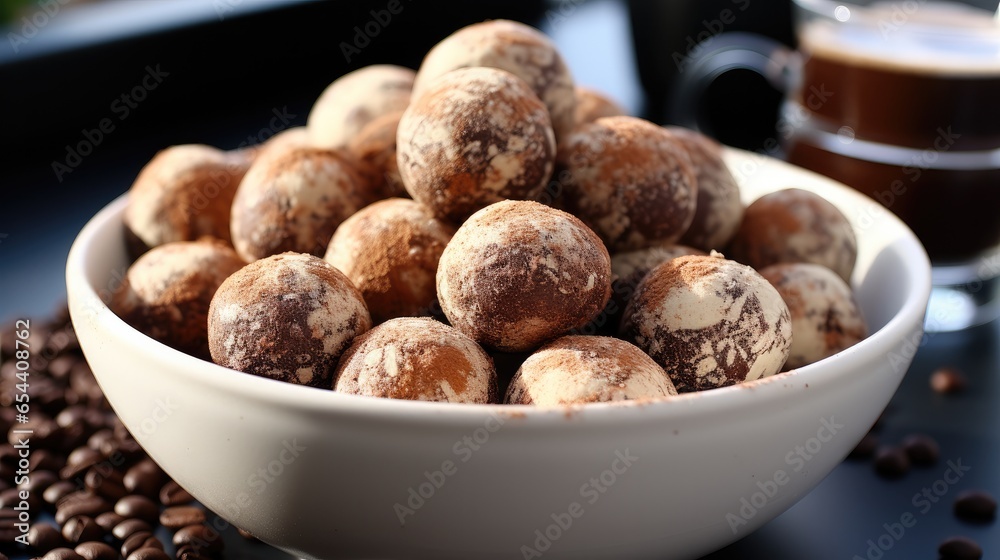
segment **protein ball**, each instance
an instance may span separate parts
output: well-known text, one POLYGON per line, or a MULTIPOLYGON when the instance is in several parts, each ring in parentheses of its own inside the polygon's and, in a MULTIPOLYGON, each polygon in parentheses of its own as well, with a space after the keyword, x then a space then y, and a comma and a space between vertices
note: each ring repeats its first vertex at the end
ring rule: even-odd
POLYGON ((558 176, 562 191, 555 201, 557 206, 579 217, 599 235, 612 252, 635 250, 654 245, 675 243, 689 227, 695 215, 697 191, 697 179, 688 154, 679 138, 661 127, 641 119, 630 117, 607 117, 577 128, 560 147, 557 159, 560 172, 558 176))
POLYGON ((337 79, 326 88, 314 104, 307 119, 307 126, 312 144, 317 147, 330 148, 342 148, 371 121, 387 113, 404 110, 409 103, 415 73, 412 69, 391 65, 372 65, 351 72, 337 79))
POLYGON ((476 342, 455 329, 432 319, 420 318, 397 318, 387 322, 358 337, 344 354, 337 369, 334 390, 344 393, 398 399, 458 403, 495 403, 498 399, 497 377, 491 359, 476 342))
POLYGON ((232 205, 232 243, 242 258, 251 261, 287 251, 323 255, 337 226, 369 202, 366 190, 367 184, 348 157, 337 151, 305 148, 292 150, 257 159, 242 181, 232 205))
POLYGON ((213 295, 226 278, 246 264, 229 245, 221 241, 208 238, 200 241, 173 242, 158 246, 143 255, 128 268, 125 280, 111 301, 111 308, 126 322, 141 332, 173 348, 202 359, 210 359, 207 337, 207 316, 213 295))
POLYGON ((242 149, 249 153, 253 161, 262 158, 269 157, 274 154, 282 153, 297 149, 311 147, 311 142, 308 130, 303 126, 299 126, 286 129, 275 134, 260 144, 242 149))
POLYGON ((220 287, 211 303, 208 321, 208 337, 212 360, 217 364, 255 375, 303 385, 329 388, 338 358, 355 337, 371 328, 371 319, 360 293, 342 273, 316 256, 288 252, 251 263, 229 277, 220 287))
POLYGON ((429 315, 437 303, 435 276, 441 255, 455 231, 454 227, 435 218, 426 207, 409 199, 386 199, 366 207, 346 220, 336 231, 324 258, 348 277, 360 291, 376 324, 396 317, 429 315))
POLYGON ((527 351, 572 329, 582 327, 602 310, 610 296, 610 257, 598 237, 579 220, 564 212, 531 201, 504 201, 479 211, 460 227, 442 254, 437 273, 438 296, 443 310, 451 324, 481 344, 505 352, 527 351))
POLYGON ((368 123, 348 142, 347 149, 359 164, 359 170, 368 177, 373 198, 382 199, 393 197, 408 197, 399 173, 396 148, 398 125, 403 113, 401 110, 380 116, 368 123))
POLYGON ((577 126, 595 121, 600 118, 616 116, 628 116, 627 111, 616 102, 602 92, 586 87, 577 85, 575 89, 576 104, 575 113, 575 122, 577 126))
POLYGON ((438 79, 416 98, 403 115, 399 124, 397 139, 398 168, 405 187, 412 197, 430 207, 437 216, 459 224, 474 212, 492 203, 507 199, 534 199, 540 194, 552 174, 556 145, 548 114, 544 106, 524 81, 507 72, 491 68, 468 68, 451 72, 438 79))
POLYGON ((640 349, 629 343, 615 338, 595 336, 565 336, 547 344, 528 357, 517 371, 508 388, 504 402, 508 404, 531 404, 549 406, 657 398, 677 394, 673 384, 665 371, 640 349))
POLYGON ((864 339, 867 335, 867 327, 849 286, 835 273, 823 266, 803 263, 773 265, 760 270, 760 274, 775 287, 790 310, 792 325, 792 342, 785 369, 794 369, 823 359, 849 347, 864 339))
POLYGON ((640 284, 625 312, 621 330, 624 338, 633 341, 665 369, 679 392, 698 391, 731 385, 766 377, 779 372, 788 357, 792 335, 790 311, 775 288, 750 267, 725 259, 717 253, 710 256, 682 256, 663 263, 648 273, 640 284))
POLYGON ((709 137, 695 131, 678 127, 666 127, 674 134, 682 140, 691 160, 696 175, 698 187, 696 210, 693 221, 679 242, 705 251, 720 250, 726 246, 735 234, 742 221, 744 209, 738 184, 723 159, 721 146, 709 137))
POLYGON ((130 253, 136 257, 152 247, 175 241, 192 241, 207 235, 229 242, 230 238, 230 208, 237 188, 249 165, 247 154, 225 152, 210 146, 190 144, 173 146, 159 152, 143 167, 129 191, 129 199, 123 218, 126 230, 126 239, 130 253))
POLYGON ((800 189, 793 188, 778 191, 762 196, 747 207, 740 227, 729 248, 729 257, 758 269, 779 263, 803 262, 823 265, 837 273, 844 281, 849 281, 857 257, 857 242, 854 232, 846 218, 835 206, 817 194, 800 189))
POLYGON ((568 67, 552 41, 538 30, 524 24, 507 20, 494 20, 468 26, 457 31, 440 42, 427 53, 417 73, 413 89, 415 97, 421 95, 439 77, 453 70, 472 67, 493 67, 510 72, 525 81, 545 105, 556 134, 560 138, 571 131, 575 124, 575 105, 576 101, 573 78, 568 67))

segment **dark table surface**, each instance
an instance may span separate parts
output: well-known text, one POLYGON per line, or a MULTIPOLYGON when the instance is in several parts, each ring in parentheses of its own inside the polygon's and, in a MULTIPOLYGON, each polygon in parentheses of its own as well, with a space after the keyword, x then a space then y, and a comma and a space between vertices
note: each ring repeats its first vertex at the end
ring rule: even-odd
MULTIPOLYGON (((911 368, 883 418, 877 433, 883 444, 898 444, 908 433, 928 434, 941 444, 941 460, 936 466, 914 469, 902 479, 888 481, 877 476, 870 461, 846 461, 803 500, 758 531, 706 559, 764 558, 773 560, 934 559, 939 541, 956 534, 971 537, 982 544, 987 558, 1000 558, 1000 531, 996 523, 981 525, 962 523, 952 513, 953 499, 964 489, 984 489, 1000 496, 1000 324, 994 323, 963 332, 927 335, 911 368), (937 394, 928 386, 931 372, 942 366, 956 367, 967 375, 971 384, 965 393, 948 396, 937 394), (942 483, 951 463, 969 467, 955 484, 942 483), (896 526, 906 514, 913 514, 916 524, 902 532, 896 526)), ((0 328, 21 317, 46 316, 65 299, 64 261, 74 236, 92 214, 127 189, 140 167, 160 146, 185 141, 232 147, 260 133, 276 110, 288 110, 291 125, 303 124, 317 88, 289 92, 286 97, 251 98, 227 111, 195 112, 203 122, 180 119, 177 127, 147 126, 142 117, 120 123, 120 140, 102 145, 60 182, 49 163, 63 156, 61 147, 80 138, 63 130, 47 144, 14 145, 13 157, 0 168, 0 328), (15 159, 29 162, 15 166, 15 159)), ((624 4, 611 1, 563 3, 573 9, 562 18, 547 17, 541 24, 562 48, 580 83, 602 87, 635 112, 642 105, 642 95, 632 63, 630 32, 624 4)), ((282 559, 288 556, 265 545, 248 543, 229 533, 227 558, 282 559)), ((142 109, 149 113, 168 110, 156 104, 142 109)))

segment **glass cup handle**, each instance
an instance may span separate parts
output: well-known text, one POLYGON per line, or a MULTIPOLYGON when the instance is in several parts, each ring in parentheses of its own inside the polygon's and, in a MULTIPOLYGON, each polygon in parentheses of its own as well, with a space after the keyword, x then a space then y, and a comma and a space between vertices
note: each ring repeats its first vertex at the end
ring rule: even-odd
POLYGON ((678 75, 670 114, 680 125, 702 131, 698 118, 701 101, 704 93, 714 80, 728 71, 739 69, 749 70, 758 73, 779 91, 786 94, 791 86, 792 64, 799 57, 796 52, 780 42, 758 34, 739 32, 727 32, 715 36, 702 43, 705 52, 693 59, 689 66, 682 69, 678 75))

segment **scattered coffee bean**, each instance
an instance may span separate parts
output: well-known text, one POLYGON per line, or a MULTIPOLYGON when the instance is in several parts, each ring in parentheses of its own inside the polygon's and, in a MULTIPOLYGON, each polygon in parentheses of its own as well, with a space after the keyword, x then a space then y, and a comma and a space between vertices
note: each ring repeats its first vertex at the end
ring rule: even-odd
POLYGON ((160 524, 169 529, 179 529, 191 525, 203 524, 206 520, 206 516, 204 510, 196 506, 174 506, 164 509, 159 518, 160 524))
POLYGON ((90 517, 83 515, 70 518, 63 526, 62 534, 68 543, 75 545, 85 542, 102 540, 105 535, 105 531, 90 517))
POLYGON ((112 547, 102 542, 87 542, 79 545, 75 548, 75 552, 87 560, 118 560, 118 552, 112 547))
POLYGON ((63 547, 66 543, 59 529, 51 524, 45 523, 35 523, 30 528, 27 534, 27 540, 29 545, 33 550, 43 553, 59 547, 63 547))
POLYGON ((159 516, 160 508, 158 504, 146 496, 134 494, 122 498, 114 505, 114 511, 120 515, 127 518, 136 518, 141 519, 151 524, 156 522, 159 516))
POLYGON ((99 515, 95 518, 95 522, 108 533, 112 533, 114 527, 126 519, 112 511, 110 512, 106 512, 99 515))
POLYGON ((936 370, 931 374, 930 381, 930 385, 935 392, 942 394, 953 394, 960 393, 966 390, 969 384, 966 376, 958 369, 951 367, 943 367, 936 370))
POLYGON ((87 488, 96 494, 115 502, 129 494, 124 486, 122 480, 122 474, 114 470, 97 466, 92 466, 86 473, 84 477, 84 482, 87 488))
POLYGON ((48 553, 41 557, 41 560, 86 560, 85 558, 77 553, 73 549, 65 548, 57 548, 48 552, 48 553))
POLYGON ((111 511, 113 507, 111 503, 98 496, 93 495, 83 491, 78 491, 65 496, 58 502, 55 517, 56 522, 61 525, 65 523, 71 518, 81 515, 85 515, 92 518, 106 512, 111 511))
POLYGON ((994 520, 996 516, 997 506, 997 501, 992 495, 984 491, 964 491, 958 495, 954 503, 954 512, 957 517, 963 520, 973 522, 990 522, 994 520))
POLYGON ((70 481, 58 481, 49 486, 42 494, 44 501, 50 504, 54 505, 66 496, 78 490, 77 485, 70 481))
POLYGON ((204 551, 200 550, 192 546, 186 546, 188 545, 177 548, 175 555, 177 560, 214 560, 217 556, 204 551))
POLYGON ((113 431, 109 428, 102 428, 97 431, 88 438, 87 442, 87 446, 98 451, 107 456, 111 454, 105 452, 105 445, 108 445, 116 439, 113 431))
POLYGON ((153 548, 144 548, 130 554, 127 558, 127 560, 172 560, 171 556, 169 555, 161 549, 153 548))
POLYGON ((203 524, 184 526, 173 535, 173 544, 177 547, 189 546, 203 553, 215 554, 221 552, 224 547, 224 544, 220 534, 212 528, 203 524))
POLYGON ((848 459, 869 459, 874 453, 878 446, 878 437, 872 432, 868 432, 848 455, 848 459))
POLYGON ((978 543, 966 537, 951 537, 940 544, 938 550, 941 560, 981 560, 983 553, 982 549, 978 543))
POLYGON ((936 464, 940 456, 940 449, 936 440, 927 435, 919 434, 912 434, 903 439, 902 445, 905 452, 910 461, 913 465, 924 466, 930 466, 936 464))
POLYGON ((155 462, 147 458, 137 463, 126 471, 123 480, 126 488, 133 494, 139 494, 151 498, 157 498, 159 491, 163 486, 166 480, 165 474, 155 462))
POLYGON ((189 504, 194 501, 193 496, 184 489, 176 482, 171 480, 162 487, 159 493, 160 502, 165 506, 172 506, 189 504))
POLYGON ((900 478, 906 474, 910 469, 910 461, 905 451, 900 447, 889 446, 881 448, 877 451, 874 464, 876 472, 882 477, 892 479, 900 478))
POLYGON ((112 529, 113 536, 122 541, 126 540, 135 533, 144 532, 152 533, 153 529, 151 525, 145 521, 140 519, 125 519, 112 529))
POLYGON ((131 553, 144 548, 156 548, 163 549, 163 545, 151 532, 141 531, 133 534, 126 539, 123 543, 120 550, 122 556, 128 558, 131 553))

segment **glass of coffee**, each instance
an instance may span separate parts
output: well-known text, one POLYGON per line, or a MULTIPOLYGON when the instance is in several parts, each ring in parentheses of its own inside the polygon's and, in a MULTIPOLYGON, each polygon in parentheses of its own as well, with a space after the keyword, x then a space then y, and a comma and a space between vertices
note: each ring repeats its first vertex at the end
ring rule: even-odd
POLYGON ((798 48, 795 52, 753 36, 719 37, 681 81, 682 99, 691 100, 705 81, 731 68, 752 68, 769 77, 787 92, 774 145, 787 160, 838 180, 870 196, 904 220, 920 238, 933 262, 934 290, 924 324, 929 331, 959 330, 1000 317, 1000 20, 981 4, 932 0, 863 1, 794 0, 798 48))

